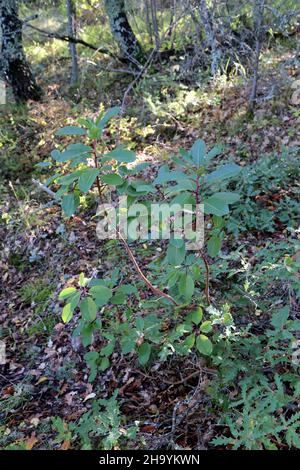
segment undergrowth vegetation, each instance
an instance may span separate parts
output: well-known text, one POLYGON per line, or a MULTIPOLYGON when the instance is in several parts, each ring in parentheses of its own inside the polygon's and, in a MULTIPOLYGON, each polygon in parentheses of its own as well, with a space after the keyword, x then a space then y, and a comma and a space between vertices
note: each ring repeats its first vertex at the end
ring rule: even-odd
MULTIPOLYGON (((183 19, 176 34, 161 49, 171 57, 152 63, 122 102, 132 78, 123 71, 110 71, 112 57, 97 61, 94 50, 79 48, 82 68, 82 80, 72 88, 66 82, 68 45, 57 40, 37 42, 37 31, 26 37, 26 51, 46 91, 44 101, 26 106, 10 104, 0 108, 1 204, 0 226, 1 250, 0 348, 5 343, 7 360, 0 364, 1 399, 0 412, 0 449, 229 449, 266 450, 300 448, 300 357, 299 124, 299 107, 291 101, 290 83, 277 79, 278 91, 271 98, 258 100, 255 118, 248 114, 249 82, 247 64, 234 63, 211 81, 207 67, 194 67, 190 76, 183 75, 189 59, 181 55, 188 42, 184 35, 186 25, 183 19), (175 224, 179 214, 186 226, 175 224)), ((263 90, 269 90, 274 71, 291 71, 294 38, 276 39, 262 51, 261 77, 263 90)), ((80 25, 81 38, 91 42, 99 25, 87 15, 80 25)), ((61 6, 38 26, 60 31, 60 15, 65 16, 65 7, 61 6)), ((134 26, 137 37, 151 49, 140 17, 134 26)), ((104 23, 99 43, 112 40, 108 27, 104 23)), ((171 19, 161 16, 162 25, 171 19)))

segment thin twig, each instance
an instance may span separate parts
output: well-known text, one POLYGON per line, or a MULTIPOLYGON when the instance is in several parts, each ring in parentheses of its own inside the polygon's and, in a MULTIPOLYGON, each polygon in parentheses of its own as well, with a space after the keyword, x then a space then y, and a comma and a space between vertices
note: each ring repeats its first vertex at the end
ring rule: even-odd
POLYGON ((132 251, 124 238, 118 229, 116 229, 117 234, 119 238, 123 244, 127 253, 140 277, 154 294, 165 298, 170 301, 173 305, 178 305, 178 303, 169 295, 165 293, 158 288, 154 286, 144 274, 139 266, 139 265, 132 251))
POLYGON ((39 181, 33 178, 32 179, 32 183, 38 187, 41 190, 45 192, 50 196, 55 199, 56 198, 56 194, 46 186, 39 181))
POLYGON ((46 36, 51 38, 60 40, 71 43, 78 44, 82 45, 95 51, 99 53, 105 54, 110 56, 122 62, 124 59, 122 61, 122 58, 118 57, 113 53, 109 50, 105 48, 101 48, 93 45, 87 42, 82 39, 73 37, 69 35, 65 34, 60 34, 53 32, 48 31, 32 25, 28 23, 25 23, 24 25, 46 36))

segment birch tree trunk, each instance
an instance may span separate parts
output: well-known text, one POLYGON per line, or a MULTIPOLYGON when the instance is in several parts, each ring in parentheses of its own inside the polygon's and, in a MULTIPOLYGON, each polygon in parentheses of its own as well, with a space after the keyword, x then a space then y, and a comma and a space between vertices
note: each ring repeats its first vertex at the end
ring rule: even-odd
POLYGON ((110 28, 114 38, 118 44, 120 50, 124 57, 130 61, 135 62, 140 60, 142 56, 142 52, 141 48, 133 31, 129 23, 126 13, 125 4, 125 0, 105 0, 105 6, 107 14, 109 18, 110 28))
POLYGON ((212 15, 211 12, 207 6, 206 0, 198 0, 200 17, 204 28, 207 41, 209 46, 211 50, 211 73, 213 77, 218 73, 222 56, 221 51, 219 47, 214 28, 212 15))
POLYGON ((22 23, 18 16, 18 10, 16 0, 0 0, 0 22, 1 44, 0 67, 0 75, 12 88, 16 102, 23 103, 30 99, 38 101, 42 95, 42 90, 37 84, 26 58, 23 48, 22 39, 22 23))
MULTIPOLYGON (((76 38, 76 10, 74 0, 67 0, 67 5, 68 27, 68 36, 76 38)), ((78 81, 78 61, 77 48, 76 43, 69 42, 69 46, 72 63, 72 67, 70 83, 71 85, 75 85, 78 81)))

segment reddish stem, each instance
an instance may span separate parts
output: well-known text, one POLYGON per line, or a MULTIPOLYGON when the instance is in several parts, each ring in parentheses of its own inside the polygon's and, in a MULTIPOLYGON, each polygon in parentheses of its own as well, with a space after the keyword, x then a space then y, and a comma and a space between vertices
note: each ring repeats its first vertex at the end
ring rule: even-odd
MULTIPOLYGON (((95 138, 92 142, 93 152, 94 160, 94 164, 95 168, 98 168, 97 150, 97 141, 95 138)), ((97 176, 96 181, 96 183, 100 199, 102 202, 102 190, 100 182, 99 176, 97 176)))
MULTIPOLYGON (((205 285, 205 294, 207 302, 210 303, 209 288, 210 274, 210 270, 208 261, 206 255, 201 249, 200 254, 202 259, 204 263, 206 272, 205 285)), ((195 193, 196 205, 199 205, 200 201, 199 193, 200 187, 200 177, 201 176, 197 175, 195 193)))
MULTIPOLYGON (((138 274, 148 287, 154 294, 165 298, 175 305, 177 305, 177 303, 172 297, 153 285, 150 281, 144 274, 139 265, 134 255, 126 241, 119 230, 116 228, 117 235, 123 244, 125 249, 135 268, 138 274)), ((95 138, 92 142, 94 161, 95 168, 98 168, 97 151, 97 142, 95 138)), ((102 191, 99 177, 97 176, 96 182, 99 196, 101 203, 102 201, 102 191)))

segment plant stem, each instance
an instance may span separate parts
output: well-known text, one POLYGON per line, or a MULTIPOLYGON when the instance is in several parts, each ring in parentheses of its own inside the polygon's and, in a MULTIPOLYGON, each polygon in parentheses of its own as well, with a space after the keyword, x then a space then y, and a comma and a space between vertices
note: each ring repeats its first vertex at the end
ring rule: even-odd
MULTIPOLYGON (((94 160, 94 164, 95 168, 98 168, 97 151, 97 141, 95 138, 92 142, 93 152, 94 160)), ((101 204, 102 202, 102 188, 100 182, 99 176, 97 176, 96 179, 96 184, 101 204)))
POLYGON ((204 252, 201 249, 200 254, 202 259, 205 265, 206 273, 205 290, 205 294, 207 302, 210 303, 209 287, 210 275, 210 270, 208 261, 206 256, 204 252))
MULTIPOLYGON (((148 287, 154 294, 165 298, 175 305, 178 305, 176 301, 169 295, 160 290, 159 288, 155 287, 145 275, 141 269, 133 253, 128 244, 116 226, 116 232, 118 237, 121 241, 139 276, 145 283, 148 287)), ((95 138, 92 142, 94 161, 95 168, 98 168, 97 151, 97 142, 95 138)), ((96 182, 97 188, 100 201, 102 204, 102 190, 99 177, 97 175, 96 182)))
MULTIPOLYGON (((200 250, 200 254, 205 266, 206 273, 205 286, 205 294, 207 302, 210 303, 209 287, 210 277, 210 270, 208 261, 206 256, 203 250, 200 250)), ((199 192, 200 186, 200 177, 201 176, 197 175, 196 184, 195 194, 196 204, 198 206, 200 202, 199 192)), ((196 209, 197 211, 197 206, 196 209)))
POLYGON ((144 274, 139 266, 139 265, 132 251, 126 241, 121 234, 117 228, 116 230, 119 238, 122 242, 128 255, 130 258, 136 270, 140 277, 154 294, 160 296, 161 296, 172 302, 174 305, 178 305, 176 301, 169 295, 165 293, 158 288, 155 287, 144 274))

